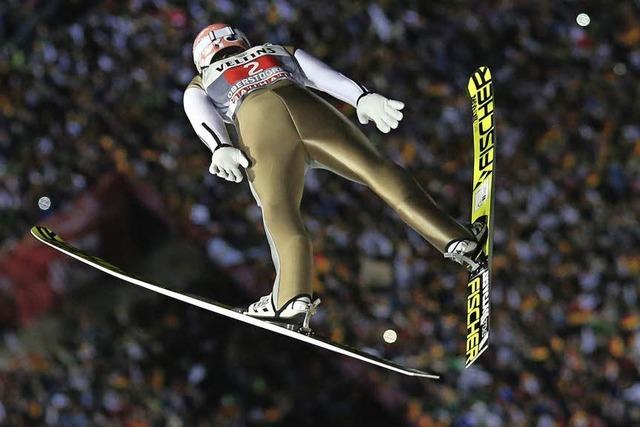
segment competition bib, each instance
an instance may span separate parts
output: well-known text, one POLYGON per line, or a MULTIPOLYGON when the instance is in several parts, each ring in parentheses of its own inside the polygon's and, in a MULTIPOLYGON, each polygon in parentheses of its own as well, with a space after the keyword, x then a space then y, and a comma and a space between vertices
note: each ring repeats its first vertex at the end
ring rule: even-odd
POLYGON ((203 83, 209 96, 213 100, 215 105, 227 119, 231 120, 243 97, 254 90, 264 87, 283 79, 288 79, 301 84, 305 83, 304 75, 295 61, 286 49, 281 46, 273 45, 264 45, 254 47, 237 55, 214 62, 203 73, 203 83))

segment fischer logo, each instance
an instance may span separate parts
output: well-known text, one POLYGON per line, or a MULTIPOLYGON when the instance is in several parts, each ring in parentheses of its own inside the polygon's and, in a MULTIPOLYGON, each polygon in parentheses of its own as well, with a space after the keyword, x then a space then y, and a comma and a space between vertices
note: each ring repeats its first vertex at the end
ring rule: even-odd
POLYGON ((476 94, 473 96, 472 111, 473 118, 478 127, 480 152, 479 159, 479 170, 481 173, 479 182, 483 181, 487 177, 493 172, 493 151, 495 136, 494 109, 494 103, 492 79, 486 66, 483 73, 474 73, 472 78, 476 87, 476 94))
POLYGON ((475 277, 468 284, 469 293, 467 299, 467 327, 466 350, 466 366, 468 366, 476 360, 488 347, 489 321, 490 307, 489 290, 489 271, 485 270, 482 274, 475 277))

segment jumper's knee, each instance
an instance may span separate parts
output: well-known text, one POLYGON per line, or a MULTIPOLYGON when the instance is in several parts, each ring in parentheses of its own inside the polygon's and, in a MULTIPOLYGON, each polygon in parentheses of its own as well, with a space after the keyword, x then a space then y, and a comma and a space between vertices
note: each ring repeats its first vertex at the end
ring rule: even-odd
POLYGON ((293 209, 288 205, 269 203, 265 203, 262 208, 265 224, 269 232, 278 245, 290 245, 294 242, 305 242, 306 245, 310 241, 310 237, 304 226, 302 219, 297 209, 293 209))
POLYGON ((385 200, 392 202, 396 205, 406 203, 407 200, 413 197, 421 197, 417 192, 417 184, 407 172, 399 166, 391 162, 385 162, 377 168, 368 176, 367 185, 376 193, 385 200))
POLYGON ((282 242, 283 249, 289 253, 295 254, 299 261, 302 257, 311 255, 311 239, 307 232, 298 232, 297 233, 288 235, 282 242))

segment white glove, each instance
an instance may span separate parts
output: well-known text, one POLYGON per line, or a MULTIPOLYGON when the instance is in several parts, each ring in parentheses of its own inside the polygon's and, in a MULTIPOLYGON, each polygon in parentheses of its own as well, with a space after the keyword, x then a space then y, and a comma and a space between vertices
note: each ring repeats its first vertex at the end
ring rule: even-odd
POLYGON ((380 131, 387 134, 391 129, 397 128, 399 121, 403 118, 403 114, 399 110, 404 109, 404 103, 400 101, 388 99, 378 94, 371 93, 361 97, 357 104, 357 115, 361 124, 365 124, 372 120, 380 131))
POLYGON ((243 177, 239 165, 244 168, 248 167, 249 162, 242 151, 232 146, 224 146, 215 150, 212 155, 211 164, 209 168, 209 172, 220 177, 237 183, 242 181, 243 177))

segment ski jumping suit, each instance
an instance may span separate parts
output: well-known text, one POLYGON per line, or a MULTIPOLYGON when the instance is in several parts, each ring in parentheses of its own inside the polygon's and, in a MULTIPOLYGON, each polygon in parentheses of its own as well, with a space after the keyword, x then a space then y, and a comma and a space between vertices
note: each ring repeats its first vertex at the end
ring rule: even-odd
POLYGON ((367 93, 365 89, 302 50, 277 45, 265 44, 213 63, 191 81, 185 93, 184 102, 187 115, 198 136, 213 151, 221 145, 231 144, 223 122, 234 123, 240 140, 239 147, 251 162, 246 170, 251 191, 262 211, 264 224, 276 272, 272 294, 277 309, 299 294, 311 294, 312 272, 312 246, 300 212, 306 169, 316 167, 323 168, 369 187, 397 212, 402 219, 442 253, 449 242, 455 239, 473 238, 470 232, 441 210, 430 196, 404 170, 382 155, 356 126, 331 105, 305 87, 317 88, 355 106, 360 96, 367 93))

